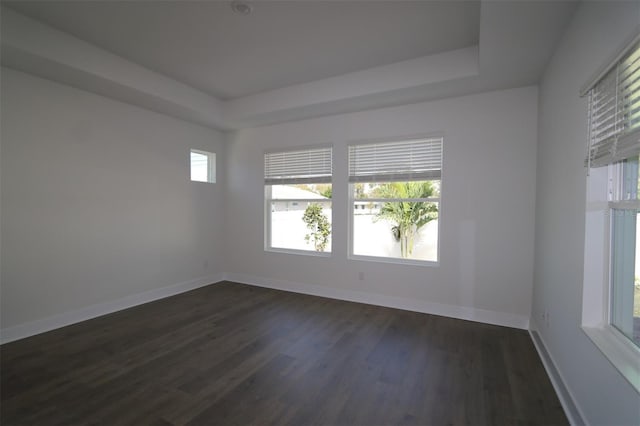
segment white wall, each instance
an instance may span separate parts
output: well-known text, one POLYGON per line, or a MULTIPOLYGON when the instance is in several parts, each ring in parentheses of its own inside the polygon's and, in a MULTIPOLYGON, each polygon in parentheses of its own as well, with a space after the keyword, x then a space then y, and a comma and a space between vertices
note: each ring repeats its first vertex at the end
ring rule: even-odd
POLYGON ((247 282, 325 294, 448 314, 527 328, 530 311, 533 270, 536 150, 537 130, 537 87, 524 88, 432 102, 321 118, 238 131, 228 145, 227 239, 229 258, 226 269, 231 278, 247 282), (347 221, 347 143, 352 140, 388 138, 435 133, 444 133, 444 164, 441 215, 441 253, 439 266, 416 266, 351 260, 347 259, 348 236, 347 221), (334 147, 333 226, 333 252, 330 258, 264 252, 263 152, 267 150, 331 143, 334 147), (364 279, 359 281, 359 272, 364 272, 364 279))
POLYGON ((549 326, 537 327, 566 384, 586 422, 595 425, 611 424, 622 425, 640 424, 640 397, 603 356, 580 329, 584 256, 586 173, 583 162, 586 154, 587 134, 587 102, 578 96, 580 87, 610 58, 639 27, 640 21, 640 2, 583 2, 546 71, 541 84, 537 186, 535 275, 532 319, 540 325, 544 322, 539 320, 545 308, 549 313, 549 326))
POLYGON ((162 288, 176 284, 211 279, 222 272, 224 209, 224 161, 218 161, 218 184, 189 182, 189 148, 216 151, 219 159, 224 159, 223 135, 219 132, 8 69, 2 68, 1 190, 2 220, 1 322, 3 330, 162 288))

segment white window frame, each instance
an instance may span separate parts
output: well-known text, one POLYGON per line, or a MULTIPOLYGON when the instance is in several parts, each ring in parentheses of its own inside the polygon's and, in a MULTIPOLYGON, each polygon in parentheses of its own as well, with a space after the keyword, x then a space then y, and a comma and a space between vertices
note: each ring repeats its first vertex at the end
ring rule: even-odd
MULTIPOLYGON (((388 138, 372 140, 365 140, 353 141, 348 144, 348 147, 363 145, 418 140, 440 139, 442 144, 441 163, 438 178, 416 178, 408 177, 404 179, 390 180, 386 182, 403 182, 413 180, 436 180, 440 182, 440 196, 436 198, 404 199, 356 199, 354 196, 354 186, 355 182, 349 182, 348 188, 349 190, 348 198, 349 206, 348 229, 348 259, 353 260, 406 265, 410 265, 426 267, 435 267, 439 266, 441 257, 441 235, 443 211, 442 195, 443 189, 444 139, 444 135, 440 133, 426 135, 408 136, 396 138, 388 138), (434 202, 438 203, 438 229, 437 252, 437 260, 432 260, 406 259, 396 257, 374 256, 358 254, 354 254, 354 215, 355 203, 359 201, 376 202, 395 202, 399 201, 412 202, 434 202)), ((385 180, 380 177, 372 176, 370 181, 363 178, 357 179, 362 182, 380 182, 385 180)))
POLYGON ((216 153, 197 149, 190 149, 190 179, 192 182, 209 183, 216 183, 216 153), (207 157, 207 173, 206 180, 201 180, 193 179, 192 170, 193 164, 191 158, 191 154, 198 154, 203 155, 207 157))
POLYGON ((585 227, 585 252, 583 294, 582 327, 583 331, 638 392, 640 392, 640 348, 611 324, 611 291, 612 287, 610 266, 611 258, 611 209, 618 206, 618 202, 610 202, 606 200, 615 181, 615 177, 619 172, 620 164, 591 170, 588 180, 588 196, 585 227))
MULTIPOLYGON (((272 185, 289 184, 298 182, 312 184, 329 183, 333 186, 333 166, 331 157, 331 175, 329 179, 323 178, 317 179, 292 176, 271 179, 267 179, 268 170, 265 164, 264 200, 264 251, 269 252, 309 256, 326 257, 332 257, 334 240, 332 236, 330 242, 329 251, 318 252, 312 248, 308 250, 290 248, 272 247, 272 212, 271 203, 275 201, 284 201, 304 203, 325 203, 328 201, 321 199, 273 199, 272 194, 272 185)), ((333 154, 333 145, 319 145, 300 148, 273 150, 265 152, 265 163, 268 155, 273 154, 281 154, 294 153, 318 150, 329 150, 332 158, 333 154)), ((333 198, 327 200, 331 203, 332 209, 332 215, 331 222, 333 225, 333 198)), ((275 172, 275 174, 280 174, 280 172, 275 172)))
POLYGON ((611 303, 612 281, 611 277, 612 211, 615 207, 630 208, 640 207, 640 201, 620 201, 618 193, 622 168, 620 160, 628 156, 639 132, 616 116, 615 121, 623 124, 614 129, 613 133, 603 134, 598 122, 594 123, 592 119, 592 90, 605 80, 618 82, 610 78, 613 72, 617 72, 618 65, 640 41, 640 35, 635 35, 616 56, 611 59, 581 91, 582 96, 589 95, 589 147, 586 163, 588 168, 587 179, 587 197, 585 221, 585 241, 582 316, 582 329, 595 345, 631 385, 640 393, 640 348, 611 324, 611 303), (591 168, 592 164, 600 167, 591 168))

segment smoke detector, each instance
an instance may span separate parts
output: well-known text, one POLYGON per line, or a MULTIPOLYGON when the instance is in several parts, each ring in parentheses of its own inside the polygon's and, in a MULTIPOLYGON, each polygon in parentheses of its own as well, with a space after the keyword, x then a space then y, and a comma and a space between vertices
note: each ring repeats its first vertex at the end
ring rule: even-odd
POLYGON ((231 3, 231 7, 234 12, 241 15, 248 15, 252 12, 252 8, 253 9, 251 5, 243 1, 239 0, 236 0, 231 3))

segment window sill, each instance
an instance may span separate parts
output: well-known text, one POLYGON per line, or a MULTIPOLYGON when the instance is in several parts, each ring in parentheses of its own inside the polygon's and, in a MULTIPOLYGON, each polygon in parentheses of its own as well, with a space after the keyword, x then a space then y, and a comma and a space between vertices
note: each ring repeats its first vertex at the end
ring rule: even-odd
POLYGON ((608 325, 598 327, 581 327, 585 333, 604 355, 630 384, 640 393, 640 349, 627 338, 618 331, 608 325))
POLYGON ((369 256, 361 255, 353 255, 353 254, 348 256, 349 260, 365 261, 381 263, 387 263, 403 265, 423 266, 432 267, 436 267, 440 265, 438 261, 423 260, 411 259, 406 259, 386 257, 369 256))
POLYGON ((309 250, 302 250, 279 248, 268 247, 264 248, 265 252, 274 253, 295 255, 310 256, 317 257, 321 257, 328 258, 332 256, 331 252, 320 252, 309 250))

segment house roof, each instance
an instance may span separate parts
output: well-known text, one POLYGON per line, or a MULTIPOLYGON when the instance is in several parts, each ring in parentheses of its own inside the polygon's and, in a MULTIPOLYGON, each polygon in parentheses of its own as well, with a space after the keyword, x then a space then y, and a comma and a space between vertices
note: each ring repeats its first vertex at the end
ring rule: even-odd
POLYGON ((291 186, 287 185, 273 185, 272 188, 272 199, 277 199, 329 199, 328 198, 317 193, 296 187, 291 186))

